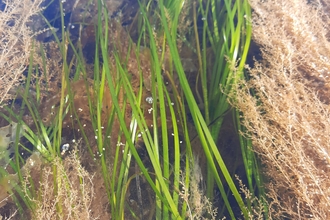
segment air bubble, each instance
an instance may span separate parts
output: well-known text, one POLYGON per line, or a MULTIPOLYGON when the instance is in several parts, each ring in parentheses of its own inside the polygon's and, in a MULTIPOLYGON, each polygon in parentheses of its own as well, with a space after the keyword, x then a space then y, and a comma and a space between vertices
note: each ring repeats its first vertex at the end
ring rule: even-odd
POLYGON ((66 152, 67 151, 69 150, 69 146, 70 146, 67 142, 65 145, 64 143, 61 147, 61 152, 62 150, 61 155, 64 155, 66 152))
POLYGON ((152 104, 153 102, 153 98, 151 97, 147 97, 146 100, 147 103, 152 104))
POLYGON ((63 144, 62 147, 62 151, 65 151, 69 150, 69 144, 67 143, 65 144, 63 144))

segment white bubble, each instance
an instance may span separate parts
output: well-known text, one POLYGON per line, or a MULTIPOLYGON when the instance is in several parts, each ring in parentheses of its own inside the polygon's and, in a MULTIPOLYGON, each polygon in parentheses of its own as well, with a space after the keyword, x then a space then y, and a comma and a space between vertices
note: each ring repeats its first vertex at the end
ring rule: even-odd
POLYGON ((67 143, 65 144, 63 144, 62 147, 62 151, 65 151, 69 150, 69 144, 67 143))
POLYGON ((147 96, 146 101, 148 104, 152 104, 153 102, 153 98, 152 97, 148 97, 147 96))

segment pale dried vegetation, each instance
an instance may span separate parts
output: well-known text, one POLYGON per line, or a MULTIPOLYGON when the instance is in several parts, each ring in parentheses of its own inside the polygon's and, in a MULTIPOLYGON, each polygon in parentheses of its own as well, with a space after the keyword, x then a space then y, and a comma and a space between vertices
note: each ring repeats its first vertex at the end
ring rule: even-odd
POLYGON ((37 0, 33 1, 29 0, 5 0, 0 4, 5 5, 4 11, 0 11, 0 103, 13 97, 9 93, 10 89, 24 81, 24 75, 22 74, 27 67, 29 62, 30 53, 32 46, 33 36, 37 34, 32 31, 31 26, 31 20, 32 16, 37 14, 41 9, 40 5, 43 0, 37 0))
POLYGON ((244 124, 247 128, 253 141, 253 146, 261 160, 267 183, 266 188, 269 204, 269 219, 330 219, 330 213, 330 136, 329 87, 330 77, 329 54, 330 50, 329 33, 329 15, 327 2, 313 1, 309 4, 301 0, 284 0, 268 1, 250 0, 254 13, 252 20, 253 30, 253 40, 260 46, 262 61, 256 62, 254 67, 249 71, 251 78, 248 82, 243 82, 238 92, 237 106, 244 114, 244 124), (255 93, 255 97, 251 97, 251 90, 255 93))
POLYGON ((213 206, 212 202, 206 197, 203 183, 203 179, 201 167, 198 165, 199 161, 198 157, 195 157, 195 163, 193 167, 190 172, 190 183, 189 187, 185 187, 185 176, 184 172, 181 176, 181 182, 182 188, 180 194, 181 199, 187 203, 188 210, 187 211, 187 219, 210 219, 214 220, 218 218, 218 212, 217 208, 213 206))
MULTIPOLYGON (((27 180, 25 185, 26 195, 30 200, 34 202, 35 206, 34 213, 31 213, 33 219, 100 219, 100 216, 105 210, 95 213, 96 209, 93 203, 97 203, 98 198, 95 198, 94 185, 94 177, 81 166, 79 158, 72 152, 63 162, 58 157, 53 161, 51 165, 43 165, 36 168, 34 164, 34 169, 38 169, 38 175, 34 174, 25 176, 27 180), (38 196, 35 198, 30 197, 28 192, 30 188, 30 183, 29 178, 34 179, 34 184, 38 184, 38 196), (53 178, 54 167, 57 171, 56 182, 54 187, 54 176, 53 178)), ((105 219, 106 214, 102 214, 102 219, 105 219)), ((101 210, 102 205, 98 204, 101 210)), ((35 159, 39 159, 36 156, 35 159)))

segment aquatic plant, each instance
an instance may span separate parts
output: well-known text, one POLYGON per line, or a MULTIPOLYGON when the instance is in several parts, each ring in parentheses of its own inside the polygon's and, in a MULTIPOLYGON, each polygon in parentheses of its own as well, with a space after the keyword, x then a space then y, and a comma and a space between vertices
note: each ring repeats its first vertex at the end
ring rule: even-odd
MULTIPOLYGON (((25 87, 20 94, 23 103, 18 114, 9 107, 5 108, 13 118, 7 117, 8 121, 14 120, 27 127, 25 138, 49 161, 40 186, 36 176, 20 173, 24 159, 20 154, 21 145, 17 139, 15 145, 15 160, 11 164, 18 174, 20 184, 16 186, 18 193, 16 204, 21 198, 31 211, 30 215, 36 218, 43 212, 59 218, 76 218, 78 214, 75 210, 82 206, 87 209, 99 205, 104 218, 124 219, 131 218, 181 219, 197 217, 216 218, 215 199, 221 198, 222 210, 217 210, 219 216, 229 215, 232 219, 241 216, 247 218, 252 210, 252 199, 245 204, 216 144, 224 116, 232 110, 227 99, 236 102, 233 91, 240 79, 244 78, 244 66, 251 36, 250 9, 247 1, 220 1, 210 0, 195 2, 173 1, 160 1, 156 4, 151 1, 140 1, 139 11, 133 19, 133 27, 138 27, 134 42, 118 22, 110 19, 107 8, 101 1, 97 1, 97 14, 90 20, 90 24, 80 23, 77 42, 70 35, 70 29, 64 27, 64 14, 60 13, 61 28, 58 33, 53 32, 56 44, 50 51, 38 46, 31 47, 35 52, 30 57, 28 75, 25 87), (94 179, 79 168, 74 172, 83 172, 79 177, 80 185, 74 188, 71 166, 64 166, 68 157, 78 160, 88 169, 95 170, 98 180, 94 179), (84 181, 98 181, 106 196, 96 203, 91 189, 92 185, 84 181), (183 66, 190 61, 182 57, 187 47, 197 60, 196 71, 183 66), (45 58, 54 48, 58 50, 59 58, 54 55, 57 75, 52 75, 48 69, 54 62, 45 58), (84 48, 90 40, 94 43, 92 63, 87 62, 84 48), (76 197, 85 191, 88 187, 87 199, 94 202, 80 204, 76 197), (53 191, 48 194, 42 191, 51 181, 53 191), (72 205, 67 209, 69 202, 64 196, 72 192, 72 205), (34 54, 39 55, 39 65, 34 64, 34 54), (42 201, 53 204, 52 209, 48 209, 42 201), (28 94, 31 89, 37 92, 33 98, 28 94), (220 192, 219 197, 213 196, 214 188, 220 192), (234 202, 230 203, 228 194, 233 194, 234 202), (40 71, 45 82, 36 77, 40 71), (110 212, 103 207, 109 205, 110 212), (193 14, 192 21, 187 17, 193 14), (193 39, 191 44, 186 38, 193 39), (29 116, 22 117, 27 111, 29 116), (195 84, 190 83, 192 77, 195 84)), ((249 190, 254 194, 254 182, 259 176, 250 142, 240 135, 248 178, 249 190)), ((241 129, 239 113, 235 113, 237 125, 241 129)), ((60 12, 63 12, 63 2, 59 2, 60 12)), ((51 28, 51 22, 46 20, 47 25, 51 28)))
POLYGON ((249 70, 251 81, 243 82, 237 90, 237 106, 244 114, 244 124, 249 132, 253 143, 253 147, 262 161, 267 180, 265 187, 269 204, 268 219, 296 219, 300 218, 325 219, 329 218, 329 164, 329 83, 329 30, 328 26, 329 18, 329 1, 313 1, 305 2, 292 0, 294 1, 250 1, 255 13, 252 19, 254 25, 253 38, 260 48, 261 61, 254 63, 255 67, 249 70), (254 99, 250 94, 251 90, 255 95, 254 99))

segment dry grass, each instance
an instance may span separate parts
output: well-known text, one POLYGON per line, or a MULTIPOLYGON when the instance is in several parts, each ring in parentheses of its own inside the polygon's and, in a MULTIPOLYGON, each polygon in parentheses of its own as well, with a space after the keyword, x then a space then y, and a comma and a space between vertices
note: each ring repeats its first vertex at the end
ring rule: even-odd
POLYGON ((256 62, 255 67, 250 70, 251 80, 242 84, 242 89, 238 90, 237 106, 244 114, 244 124, 250 132, 255 150, 261 158, 268 183, 266 187, 269 199, 269 219, 305 219, 309 218, 318 219, 330 219, 330 180, 328 175, 330 171, 330 141, 329 82, 330 66, 328 57, 330 46, 327 27, 329 23, 329 16, 326 12, 321 2, 315 1, 309 5, 300 0, 261 1, 251 0, 251 4, 254 10, 254 15, 252 20, 254 41, 260 46, 262 55, 262 62, 256 62), (255 91, 255 98, 250 95, 250 88, 255 91))
MULTIPOLYGON (((95 208, 93 204, 97 198, 95 198, 94 183, 94 177, 81 166, 79 159, 72 152, 62 163, 58 157, 52 162, 51 166, 46 165, 39 166, 39 172, 32 173, 32 178, 35 178, 34 183, 38 183, 38 197, 29 199, 34 202, 35 206, 34 213, 32 213, 35 219, 100 219, 104 219, 104 215, 100 218, 101 213, 107 214, 101 211, 95 214, 95 208), (56 177, 56 181, 54 184, 54 173, 57 173, 56 177)), ((26 190, 28 190, 29 184, 26 185, 26 190)))
POLYGON ((8 93, 12 87, 21 83, 24 79, 23 72, 26 68, 29 60, 32 42, 33 32, 29 26, 31 21, 31 17, 36 14, 41 10, 40 5, 42 0, 7 0, 2 2, 7 5, 3 11, 0 11, 0 103, 13 97, 11 97, 8 93))
POLYGON ((205 195, 205 190, 203 184, 203 177, 201 167, 198 165, 199 163, 198 157, 195 157, 195 161, 193 169, 190 172, 190 184, 189 189, 186 188, 184 182, 185 174, 183 173, 181 182, 182 186, 182 190, 180 193, 181 199, 185 201, 188 205, 187 216, 188 219, 215 219, 219 218, 217 208, 214 207, 212 203, 205 195))

